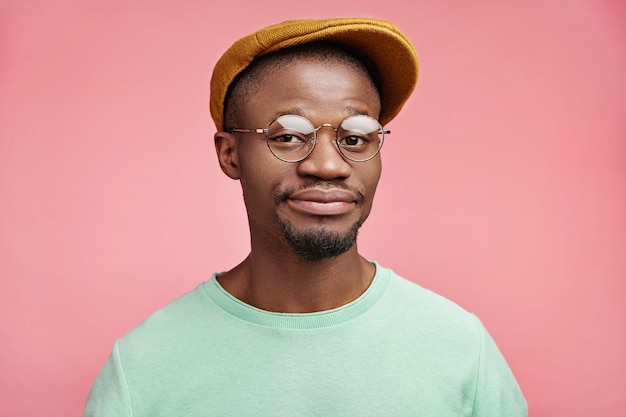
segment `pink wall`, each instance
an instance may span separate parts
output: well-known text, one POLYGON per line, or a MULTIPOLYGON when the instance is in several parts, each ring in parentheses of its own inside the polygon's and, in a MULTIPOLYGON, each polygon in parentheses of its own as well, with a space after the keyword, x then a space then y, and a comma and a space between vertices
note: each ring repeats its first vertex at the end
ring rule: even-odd
POLYGON ((209 74, 217 57, 234 39, 264 25, 289 18, 360 15, 391 19, 406 31, 420 52, 422 71, 417 91, 402 113, 389 127, 394 131, 383 150, 385 169, 373 215, 360 236, 363 253, 474 311, 483 319, 508 359, 526 395, 533 416, 623 416, 626 411, 626 111, 626 5, 622 0, 486 1, 320 1, 305 6, 274 0, 213 6, 207 1, 3 1, 0 17, 0 417, 80 415, 90 385, 116 339, 164 303, 241 259, 248 252, 247 231, 238 184, 227 179, 217 167, 207 106, 209 74))

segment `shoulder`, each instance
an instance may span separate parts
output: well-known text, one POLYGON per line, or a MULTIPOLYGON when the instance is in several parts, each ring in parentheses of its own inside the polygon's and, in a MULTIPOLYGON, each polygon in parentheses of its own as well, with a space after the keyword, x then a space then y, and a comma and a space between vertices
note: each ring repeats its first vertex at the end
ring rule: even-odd
POLYGON ((381 273, 389 274, 389 284, 381 306, 394 316, 400 324, 417 327, 444 335, 450 335, 471 339, 478 343, 483 335, 484 330, 478 318, 453 301, 399 275, 392 270, 377 265, 381 273))
POLYGON ((161 350, 166 346, 170 349, 178 347, 182 348, 200 332, 202 334, 208 323, 216 321, 211 318, 219 312, 206 294, 205 287, 211 280, 200 284, 194 289, 175 299, 153 313, 140 324, 131 330, 118 340, 120 354, 126 357, 141 356, 161 350))
POLYGON ((460 318, 467 317, 471 314, 463 308, 453 301, 428 289, 423 287, 415 282, 408 279, 397 274, 391 269, 383 267, 377 264, 377 268, 381 274, 387 274, 389 278, 388 296, 391 297, 405 308, 417 309, 420 313, 432 313, 456 316, 460 318))
MULTIPOLYGON (((427 363, 420 365, 435 370, 437 376, 429 381, 462 381, 459 385, 464 386, 471 401, 475 416, 513 415, 518 416, 527 416, 527 407, 518 385, 508 365, 491 336, 477 317, 452 301, 402 277, 383 267, 380 271, 390 274, 388 287, 382 305, 385 312, 392 321, 386 327, 400 334, 395 340, 408 339, 409 348, 420 358, 427 358, 427 363)), ((394 338, 394 333, 389 329, 389 334, 394 338)))

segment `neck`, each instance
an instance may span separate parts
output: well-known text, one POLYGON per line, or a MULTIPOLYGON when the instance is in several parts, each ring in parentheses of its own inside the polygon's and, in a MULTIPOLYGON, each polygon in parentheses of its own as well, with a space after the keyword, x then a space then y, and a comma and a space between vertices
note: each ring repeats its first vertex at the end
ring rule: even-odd
POLYGON ((336 257, 315 261, 308 261, 292 253, 276 256, 276 252, 266 253, 262 250, 253 250, 245 260, 231 271, 219 277, 219 281, 223 288, 235 297, 246 303, 267 311, 290 313, 305 313, 328 310, 342 306, 358 298, 369 286, 375 273, 375 266, 359 255, 355 244, 349 251, 336 257))

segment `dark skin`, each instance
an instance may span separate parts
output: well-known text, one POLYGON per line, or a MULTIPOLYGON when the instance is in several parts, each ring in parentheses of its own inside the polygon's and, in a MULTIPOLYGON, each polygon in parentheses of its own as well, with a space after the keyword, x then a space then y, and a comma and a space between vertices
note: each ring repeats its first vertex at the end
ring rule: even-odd
MULTIPOLYGON (((332 128, 323 128, 318 133, 318 142, 311 155, 301 162, 289 163, 278 160, 269 152, 263 135, 217 132, 215 136, 216 151, 221 168, 229 177, 240 181, 247 209, 251 241, 251 252, 244 261, 217 279, 223 288, 241 301, 267 311, 294 313, 305 313, 333 309, 355 300, 369 287, 375 273, 375 266, 359 255, 356 243, 339 256, 313 261, 305 260, 292 249, 279 226, 279 219, 292 225, 299 233, 346 233, 358 222, 363 222, 368 217, 381 171, 380 154, 368 162, 354 162, 344 159, 336 148, 332 128), (276 203, 274 195, 283 193, 290 198, 276 203)), ((307 118, 316 126, 327 123, 337 127, 344 118, 356 114, 365 114, 377 119, 380 112, 380 101, 367 76, 336 60, 326 61, 311 58, 298 61, 265 76, 261 85, 251 96, 237 118, 241 128, 264 127, 280 113, 297 113, 307 118)))

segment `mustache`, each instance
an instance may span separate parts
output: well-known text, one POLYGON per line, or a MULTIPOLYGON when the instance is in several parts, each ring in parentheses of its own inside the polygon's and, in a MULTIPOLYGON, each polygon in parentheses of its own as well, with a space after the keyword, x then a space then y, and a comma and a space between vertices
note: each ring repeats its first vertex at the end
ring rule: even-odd
POLYGON ((357 196, 356 204, 364 204, 365 198, 363 192, 358 189, 349 186, 342 182, 336 181, 328 181, 318 180, 299 185, 300 186, 293 186, 278 190, 274 194, 274 201, 276 205, 283 203, 290 198, 290 196, 296 192, 311 188, 323 188, 321 189, 338 188, 343 189, 351 192, 357 196))

